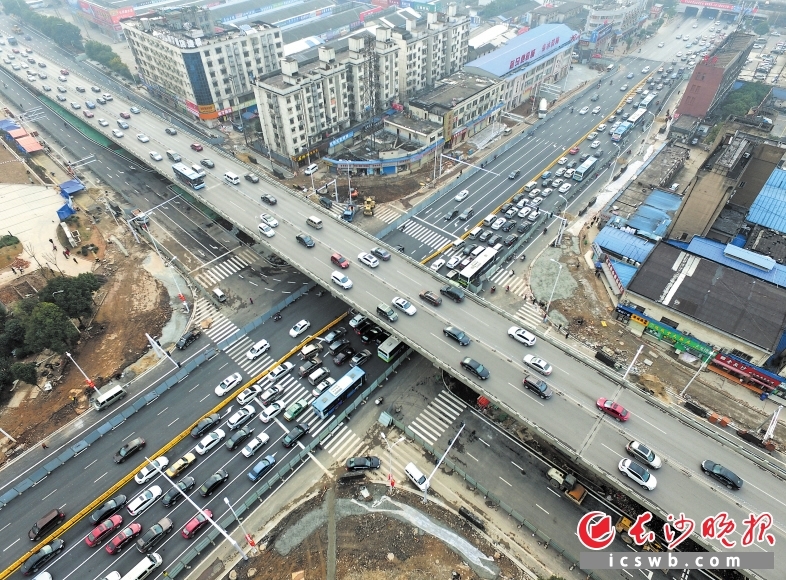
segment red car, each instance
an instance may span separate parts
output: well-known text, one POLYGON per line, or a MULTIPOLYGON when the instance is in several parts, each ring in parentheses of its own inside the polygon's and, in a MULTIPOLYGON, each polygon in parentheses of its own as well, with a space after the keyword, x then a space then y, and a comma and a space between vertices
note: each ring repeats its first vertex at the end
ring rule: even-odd
POLYGON ((596 403, 597 408, 617 420, 622 422, 627 421, 630 417, 629 411, 617 403, 605 398, 599 398, 596 403))
POLYGON ((86 118, 92 118, 94 117, 94 113, 92 111, 88 110, 84 110, 83 113, 86 118))
POLYGON ((60 74, 66 76, 70 74, 68 70, 64 69, 61 69, 60 72, 60 74))
POLYGON ((85 541, 88 547, 95 547, 107 536, 119 528, 123 522, 122 515, 116 514, 94 528, 92 532, 86 536, 85 541))
POLYGON ((350 264, 348 260, 339 253, 332 254, 330 259, 333 264, 340 267, 340 268, 344 269, 348 268, 350 264))
POLYGON ((203 146, 201 144, 197 143, 192 143, 190 146, 191 149, 195 151, 201 151, 203 150, 203 146))
POLYGON ((120 117, 124 119, 129 119, 131 115, 130 114, 130 113, 124 111, 120 113, 120 117))
POLYGON ((576 155, 581 150, 577 147, 571 147, 573 148, 569 149, 569 154, 574 155, 576 155))
POLYGON ((194 537, 196 533, 209 523, 208 519, 213 517, 212 511, 208 509, 203 509, 199 514, 187 522, 182 531, 182 536, 186 539, 190 539, 194 537))
POLYGON ((133 523, 125 528, 108 543, 105 548, 108 553, 113 555, 117 554, 130 542, 131 542, 141 534, 142 530, 142 525, 137 523, 133 523))

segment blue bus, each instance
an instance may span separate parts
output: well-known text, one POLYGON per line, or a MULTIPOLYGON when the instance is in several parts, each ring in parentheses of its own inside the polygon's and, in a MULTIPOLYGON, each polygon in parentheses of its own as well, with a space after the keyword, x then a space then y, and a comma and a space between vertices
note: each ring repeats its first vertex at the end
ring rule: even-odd
POLYGON ((364 383, 366 378, 366 374, 360 366, 354 367, 325 392, 312 402, 312 407, 314 411, 320 418, 325 419, 331 415, 335 411, 357 391, 364 383))
POLYGON ((198 173, 191 168, 183 163, 176 163, 171 166, 175 176, 178 180, 196 190, 201 189, 205 187, 204 174, 198 173))
POLYGON ((617 142, 621 141, 626 134, 633 126, 630 122, 623 122, 612 135, 611 138, 612 142, 617 142))

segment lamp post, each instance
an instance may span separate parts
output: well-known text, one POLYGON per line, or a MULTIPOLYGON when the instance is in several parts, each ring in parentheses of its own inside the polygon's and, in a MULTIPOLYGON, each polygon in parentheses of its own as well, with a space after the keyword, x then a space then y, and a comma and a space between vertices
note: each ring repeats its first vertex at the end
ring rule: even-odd
POLYGON ((402 435, 397 441, 391 444, 383 432, 382 431, 381 435, 383 439, 386 443, 387 448, 389 452, 389 466, 388 483, 391 490, 393 489, 395 483, 392 474, 392 449, 397 445, 406 439, 406 437, 402 435))
POLYGON ((257 551, 255 546, 255 542, 252 536, 247 533, 240 519, 237 514, 234 510, 228 498, 224 497, 224 501, 227 506, 232 513, 238 523, 239 526, 244 534, 245 538, 248 543, 252 548, 252 555, 255 555, 257 551))
POLYGON ((685 394, 689 387, 692 383, 706 366, 710 359, 714 358, 716 352, 714 351, 705 359, 704 359, 698 370, 696 372, 691 378, 683 389, 680 393, 680 398, 683 398, 685 394))
POLYGON ((562 264, 557 261, 553 259, 549 260, 553 262, 558 265, 559 269, 551 292, 549 300, 546 307, 546 311, 544 317, 544 321, 548 320, 548 315, 550 307, 560 274, 561 274, 562 264))
POLYGON ((618 151, 618 154, 616 155, 612 164, 608 183, 607 185, 610 185, 613 179, 614 171, 617 161, 621 155, 621 146, 615 143, 611 144, 616 147, 618 151))
POLYGON ((655 113, 649 112, 651 111, 646 111, 645 114, 650 115, 652 115, 652 121, 650 124, 649 129, 639 149, 639 153, 641 153, 642 152, 651 132, 652 128, 654 125, 655 117, 656 119, 655 113))
POLYGON ((465 423, 462 422, 458 431, 455 436, 451 439, 447 448, 445 452, 439 460, 436 465, 434 469, 431 473, 426 480, 423 491, 424 491, 423 500, 424 505, 427 501, 427 496, 428 490, 430 486, 430 482, 433 476, 439 468, 444 460, 447 456, 455 442, 457 441, 461 433, 465 427, 465 423))

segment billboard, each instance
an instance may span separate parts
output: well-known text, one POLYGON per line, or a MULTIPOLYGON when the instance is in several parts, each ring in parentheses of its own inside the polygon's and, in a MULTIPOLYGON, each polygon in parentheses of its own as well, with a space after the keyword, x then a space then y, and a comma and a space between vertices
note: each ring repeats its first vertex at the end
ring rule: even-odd
POLYGON ((741 8, 733 4, 724 3, 718 2, 714 2, 706 0, 680 0, 680 3, 685 5, 702 7, 730 11, 739 11, 741 8))

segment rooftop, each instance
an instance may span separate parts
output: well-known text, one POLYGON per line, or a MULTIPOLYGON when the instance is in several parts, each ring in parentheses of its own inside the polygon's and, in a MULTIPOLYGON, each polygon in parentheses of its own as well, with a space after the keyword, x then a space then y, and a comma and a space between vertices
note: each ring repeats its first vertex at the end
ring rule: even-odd
POLYGON ((426 109, 436 107, 448 110, 458 105, 465 100, 493 85, 495 82, 486 77, 465 72, 457 72, 444 79, 435 87, 426 91, 409 101, 415 107, 426 109))
POLYGON ((399 126, 424 135, 428 135, 443 128, 441 124, 418 118, 401 114, 386 117, 384 121, 385 125, 399 126))
POLYGON ((751 206, 747 219, 750 222, 786 234, 786 170, 775 168, 751 206))
POLYGON ((636 179, 636 184, 649 187, 655 187, 668 188, 675 182, 677 173, 681 170, 689 156, 689 152, 688 148, 678 143, 662 147, 658 152, 644 168, 636 179))
POLYGON ((222 3, 208 8, 214 21, 231 22, 237 23, 250 20, 261 20, 273 24, 284 26, 287 20, 305 14, 330 7, 335 5, 334 0, 309 0, 279 7, 275 0, 247 0, 236 3, 222 3))
POLYGON ((681 314, 770 352, 774 351, 786 325, 786 290, 742 271, 732 268, 665 243, 659 242, 628 286, 628 290, 649 299, 681 314))
POLYGON ((353 3, 356 7, 334 14, 307 20, 304 24, 282 29, 282 35, 285 43, 291 43, 296 41, 314 36, 324 38, 326 34, 332 31, 344 30, 349 31, 350 25, 361 20, 361 13, 368 10, 368 5, 360 5, 353 3))
POLYGON ((600 231, 595 239, 595 243, 605 251, 621 258, 628 258, 636 262, 644 262, 654 247, 654 243, 623 230, 616 227, 606 226, 600 231))

